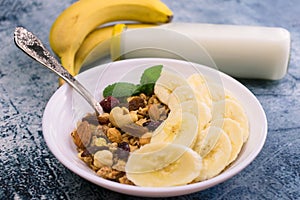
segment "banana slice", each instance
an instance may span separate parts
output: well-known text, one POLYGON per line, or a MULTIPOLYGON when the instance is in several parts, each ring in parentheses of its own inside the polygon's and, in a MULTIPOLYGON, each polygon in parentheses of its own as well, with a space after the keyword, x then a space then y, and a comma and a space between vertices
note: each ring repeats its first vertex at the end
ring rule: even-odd
POLYGON ((209 179, 217 175, 224 170, 227 165, 231 155, 232 148, 229 137, 227 135, 224 131, 220 131, 222 132, 215 146, 214 147, 203 159, 202 167, 200 171, 200 175, 193 181, 201 181, 209 179))
POLYGON ((161 102, 167 105, 169 97, 172 91, 165 87, 163 87, 163 86, 156 83, 154 87, 154 93, 158 98, 161 102))
POLYGON ((147 187, 164 187, 180 185, 184 185, 189 183, 197 177, 198 177, 201 170, 202 164, 202 158, 195 152, 191 149, 181 145, 172 144, 164 143, 152 143, 145 145, 131 154, 128 159, 125 169, 126 173, 128 179, 132 181, 135 185, 147 187))
POLYGON ((174 91, 170 94, 169 99, 167 104, 170 109, 171 110, 176 108, 182 103, 186 101, 194 100, 195 102, 196 98, 196 95, 195 97, 194 92, 192 88, 188 85, 182 85, 184 86, 180 86, 176 87, 174 91))
POLYGON ((212 100, 214 102, 227 99, 229 98, 229 99, 233 98, 233 96, 229 91, 225 89, 221 82, 219 83, 215 83, 215 82, 211 80, 207 80, 207 84, 209 89, 212 100))
POLYGON ((195 73, 188 77, 187 81, 191 86, 192 87, 196 89, 200 87, 200 88, 206 90, 204 91, 208 91, 205 89, 208 89, 208 87, 203 87, 203 88, 200 86, 207 86, 206 80, 204 76, 203 75, 199 73, 195 73))
POLYGON ((217 80, 214 78, 207 76, 206 78, 205 76, 206 83, 208 88, 210 92, 211 97, 213 102, 222 100, 227 99, 235 99, 233 94, 225 88, 221 79, 217 80))
MULTIPOLYGON (((173 119, 180 118, 183 116, 179 113, 189 113, 193 115, 197 118, 198 122, 198 132, 206 128, 212 119, 212 117, 211 112, 209 108, 205 103, 199 102, 193 100, 187 101, 183 102, 176 107, 171 110, 171 111, 168 118, 172 118, 173 115, 173 119)), ((155 135, 161 131, 162 131, 164 126, 165 126, 166 121, 164 121, 155 131, 153 135, 155 135)), ((152 142, 157 141, 157 143, 160 139, 156 138, 152 140, 154 141, 152 142)), ((167 120, 168 121, 172 119, 167 120)))
POLYGON ((187 101, 180 104, 180 109, 184 112, 188 112, 193 114, 197 117, 198 121, 198 131, 200 131, 204 129, 212 119, 211 111, 208 106, 204 103, 202 102, 196 101, 190 100, 192 101, 187 101))
POLYGON ((212 105, 212 98, 210 92, 210 90, 205 79, 203 75, 199 74, 192 74, 187 80, 187 81, 192 88, 193 88, 197 101, 204 102, 210 109, 212 105))
POLYGON ((240 125, 242 129, 243 135, 243 140, 244 142, 247 141, 249 134, 249 128, 248 119, 242 106, 236 101, 232 99, 224 99, 226 100, 219 101, 213 104, 212 113, 213 119, 224 118, 229 118, 234 120, 238 122, 240 125))
POLYGON ((168 104, 169 96, 177 87, 189 84, 185 80, 185 79, 178 74, 175 73, 168 70, 163 69, 160 76, 156 82, 155 86, 154 87, 154 92, 160 101, 165 104, 168 104))
POLYGON ((218 127, 222 128, 229 137, 230 141, 231 141, 232 149, 231 155, 229 161, 228 165, 229 164, 234 161, 237 157, 243 145, 243 135, 242 130, 238 122, 228 118, 223 118, 225 119, 217 119, 213 120, 211 124, 218 127))
POLYGON ((225 89, 223 85, 222 84, 221 80, 217 83, 216 80, 212 80, 208 77, 204 77, 203 75, 199 74, 193 74, 188 78, 188 82, 191 86, 193 89, 196 96, 197 100, 204 102, 211 108, 213 102, 219 101, 227 99, 231 99, 236 100, 232 94, 232 93, 225 89))
MULTIPOLYGON (((171 111, 171 112, 174 111, 174 113, 181 112, 186 112, 190 113, 194 115, 198 118, 200 113, 200 109, 198 103, 202 103, 200 102, 195 101, 197 100, 189 100, 178 104, 177 105, 173 104, 171 111)), ((210 110, 209 111, 210 113, 210 110)))
POLYGON ((198 127, 198 122, 197 118, 193 114, 186 112, 181 113, 180 111, 176 112, 175 110, 171 111, 168 117, 163 124, 163 126, 155 130, 151 139, 150 143, 157 143, 166 142, 183 145, 189 147, 193 145, 196 140, 197 133, 198 127))
POLYGON ((202 157, 204 157, 214 148, 218 141, 220 137, 220 136, 223 132, 223 130, 221 128, 213 126, 208 126, 205 130, 201 131, 198 132, 197 138, 194 146, 193 149, 195 151, 202 157))

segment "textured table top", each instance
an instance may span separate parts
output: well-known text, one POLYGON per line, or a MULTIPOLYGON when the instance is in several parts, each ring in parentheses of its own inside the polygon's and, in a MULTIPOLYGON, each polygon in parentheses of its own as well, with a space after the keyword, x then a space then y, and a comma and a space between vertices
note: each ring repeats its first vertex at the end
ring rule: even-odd
MULTIPOLYGON (((54 1, 46 0, 32 0, 28 1, 18 0, 1 0, 0 5, 0 145, 0 199, 140 199, 137 197, 129 196, 109 191, 93 184, 81 178, 64 167, 53 155, 47 147, 42 134, 42 115, 47 102, 57 88, 57 77, 53 73, 37 64, 16 48, 13 42, 13 30, 18 25, 24 26, 36 34, 48 45, 48 35, 51 24, 59 13, 75 0, 54 1)), ((247 25, 276 26, 283 27, 290 31, 292 40, 291 54, 288 73, 281 81, 238 80, 254 93, 261 103, 266 113, 269 125, 267 140, 260 154, 246 169, 226 182, 204 191, 172 199, 300 199, 300 180, 299 176, 300 168, 300 77, 300 26, 299 15, 300 5, 298 0, 248 0, 202 0, 178 1, 164 0, 175 13, 174 21, 247 25)))

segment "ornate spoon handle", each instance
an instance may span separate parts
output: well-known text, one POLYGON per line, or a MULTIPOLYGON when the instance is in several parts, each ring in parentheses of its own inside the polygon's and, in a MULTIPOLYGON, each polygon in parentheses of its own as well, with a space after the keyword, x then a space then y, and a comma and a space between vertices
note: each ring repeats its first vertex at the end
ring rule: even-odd
POLYGON ((17 46, 27 54, 34 59, 40 63, 54 72, 63 79, 81 95, 86 99, 89 104, 93 107, 97 114, 103 113, 102 107, 100 105, 86 88, 71 75, 51 54, 44 46, 40 40, 32 33, 22 27, 16 27, 14 34, 14 40, 17 46))

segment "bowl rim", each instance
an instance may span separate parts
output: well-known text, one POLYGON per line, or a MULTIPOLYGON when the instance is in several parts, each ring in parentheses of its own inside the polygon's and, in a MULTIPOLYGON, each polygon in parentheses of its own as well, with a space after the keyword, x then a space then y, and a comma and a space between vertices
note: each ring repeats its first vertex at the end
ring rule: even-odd
MULTIPOLYGON (((258 100, 252 92, 238 81, 230 76, 214 69, 198 64, 192 63, 197 66, 198 66, 202 69, 207 70, 213 73, 219 73, 223 79, 238 87, 249 96, 259 111, 258 116, 259 114, 262 120, 261 134, 261 139, 254 150, 243 160, 230 171, 231 173, 222 173, 210 179, 200 182, 181 186, 163 187, 142 187, 122 184, 107 180, 97 176, 93 170, 87 171, 80 168, 76 168, 69 160, 63 159, 64 157, 62 153, 57 149, 53 143, 53 139, 48 130, 49 130, 48 120, 50 113, 54 112, 51 106, 57 99, 62 97, 62 95, 69 95, 72 90, 70 86, 66 84, 62 85, 52 96, 48 102, 45 108, 42 120, 43 135, 48 147, 55 157, 67 168, 76 174, 87 180, 104 188, 117 192, 136 196, 151 197, 168 197, 188 194, 206 189, 216 185, 229 179, 237 174, 245 168, 257 157, 264 145, 267 135, 267 119, 263 108, 258 100), (95 176, 91 176, 91 172, 94 173, 95 176), (97 179, 94 178, 96 175, 97 179)), ((186 61, 161 58, 140 58, 136 59, 131 59, 113 62, 114 65, 133 64, 137 62, 144 63, 156 61, 154 62, 171 63, 186 64, 186 61)), ((92 74, 104 66, 111 63, 102 64, 81 73, 76 77, 80 78, 92 74)))

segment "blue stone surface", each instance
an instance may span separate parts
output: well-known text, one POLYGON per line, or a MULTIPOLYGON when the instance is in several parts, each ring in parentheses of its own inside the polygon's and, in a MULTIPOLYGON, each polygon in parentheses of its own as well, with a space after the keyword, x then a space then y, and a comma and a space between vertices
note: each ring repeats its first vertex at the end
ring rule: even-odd
MULTIPOLYGON (((140 199, 140 198, 121 194, 101 188, 81 178, 64 167, 53 155, 47 147, 42 134, 42 115, 47 102, 58 87, 56 75, 36 63, 15 47, 13 40, 13 31, 16 26, 22 25, 38 35, 49 48, 48 36, 51 25, 60 12, 70 5, 74 0, 55 1, 45 0, 1 0, 0 5, 0 132, 0 199, 140 199)), ((300 22, 299 18, 300 4, 298 0, 200 0, 179 1, 163 0, 175 13, 174 22, 191 22, 225 24, 272 26, 283 27, 290 31, 292 40, 291 54, 288 72, 284 78, 278 81, 253 80, 239 79, 239 81, 251 90, 259 100, 265 110, 269 125, 267 140, 260 154, 247 168, 229 180, 207 190, 179 197, 169 198, 186 200, 199 199, 291 199, 300 199, 300 68, 300 22)))

